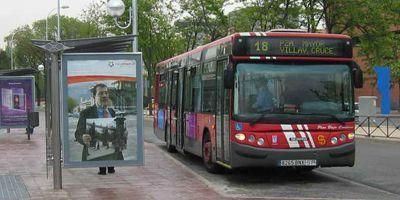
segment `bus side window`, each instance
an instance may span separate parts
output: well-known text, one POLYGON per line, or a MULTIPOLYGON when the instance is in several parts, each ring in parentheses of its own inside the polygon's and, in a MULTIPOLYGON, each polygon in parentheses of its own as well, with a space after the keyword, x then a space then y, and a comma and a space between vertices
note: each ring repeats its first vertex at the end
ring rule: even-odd
POLYGON ((192 103, 192 110, 195 112, 200 112, 201 104, 201 77, 199 69, 199 66, 195 66, 192 71, 193 73, 191 81, 192 81, 192 92, 193 96, 192 103))
POLYGON ((217 62, 213 61, 204 64, 203 69, 202 80, 203 92, 202 97, 203 95, 202 108, 202 112, 211 113, 215 113, 216 99, 216 63, 217 62))
POLYGON ((193 75, 193 70, 192 68, 188 68, 186 72, 185 80, 184 85, 185 83, 185 95, 184 93, 185 99, 184 97, 185 101, 184 111, 189 112, 193 112, 193 79, 194 73, 193 75))
POLYGON ((158 103, 158 107, 161 108, 165 108, 166 100, 166 84, 165 79, 166 81, 166 75, 164 74, 160 74, 158 84, 159 90, 158 103))

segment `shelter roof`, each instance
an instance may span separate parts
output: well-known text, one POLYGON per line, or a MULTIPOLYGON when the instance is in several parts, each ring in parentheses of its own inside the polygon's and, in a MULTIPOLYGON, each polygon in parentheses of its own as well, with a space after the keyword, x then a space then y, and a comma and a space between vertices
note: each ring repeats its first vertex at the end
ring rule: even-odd
MULTIPOLYGON (((73 39, 63 40, 60 42, 69 47, 73 47, 73 49, 66 50, 65 52, 72 53, 82 53, 105 52, 122 52, 127 50, 131 43, 134 39, 135 35, 126 35, 122 36, 104 37, 95 38, 73 39)), ((43 45, 49 42, 45 40, 32 40, 33 45, 43 45)))
POLYGON ((0 76, 18 76, 33 75, 38 72, 38 70, 31 68, 17 68, 19 69, 10 70, 12 69, 4 70, 0 70, 0 76))

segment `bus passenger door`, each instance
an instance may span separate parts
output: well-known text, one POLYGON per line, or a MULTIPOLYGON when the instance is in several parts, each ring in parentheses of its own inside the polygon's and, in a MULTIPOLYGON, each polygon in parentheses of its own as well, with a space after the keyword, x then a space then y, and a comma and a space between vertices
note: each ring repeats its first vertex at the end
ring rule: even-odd
POLYGON ((176 146, 178 150, 183 149, 184 141, 184 133, 185 135, 184 129, 185 125, 184 112, 183 114, 184 108, 184 92, 185 86, 184 88, 185 73, 184 68, 178 69, 178 73, 177 78, 178 76, 177 85, 177 90, 178 96, 176 102, 177 102, 176 109, 177 115, 176 113, 177 119, 176 146))
POLYGON ((217 87, 216 94, 217 98, 216 121, 216 134, 217 156, 216 155, 217 161, 221 161, 224 163, 229 164, 230 159, 229 130, 229 107, 230 109, 229 103, 230 103, 229 99, 230 97, 228 91, 224 87, 223 83, 224 71, 227 67, 228 62, 226 58, 225 60, 221 60, 217 62, 217 87))
POLYGON ((178 123, 178 105, 179 80, 179 74, 178 70, 174 70, 172 73, 171 82, 171 113, 170 111, 171 119, 171 144, 175 146, 177 143, 176 144, 177 139, 178 123))
POLYGON ((201 149, 201 147, 196 147, 196 122, 195 105, 197 105, 197 99, 199 99, 200 95, 198 92, 200 91, 200 80, 196 80, 196 73, 199 68, 198 66, 193 66, 186 69, 184 79, 184 112, 183 117, 185 121, 184 130, 185 134, 184 141, 185 151, 195 153, 197 149, 201 149))

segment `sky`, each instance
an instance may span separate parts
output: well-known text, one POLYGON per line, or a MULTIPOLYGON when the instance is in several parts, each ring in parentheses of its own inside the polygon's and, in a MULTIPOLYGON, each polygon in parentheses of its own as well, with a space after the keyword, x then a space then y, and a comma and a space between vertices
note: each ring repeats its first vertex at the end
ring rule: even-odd
MULTIPOLYGON (((29 26, 35 21, 41 19, 45 19, 49 13, 52 9, 57 8, 58 0, 0 0, 0 49, 5 49, 4 37, 20 26, 28 24, 29 26)), ((70 7, 67 9, 62 9, 61 12, 62 15, 66 15, 72 17, 80 17, 82 10, 88 6, 92 1, 100 1, 98 0, 61 0, 61 5, 67 5, 70 7)), ((57 10, 54 10, 53 14, 57 14, 57 10)))

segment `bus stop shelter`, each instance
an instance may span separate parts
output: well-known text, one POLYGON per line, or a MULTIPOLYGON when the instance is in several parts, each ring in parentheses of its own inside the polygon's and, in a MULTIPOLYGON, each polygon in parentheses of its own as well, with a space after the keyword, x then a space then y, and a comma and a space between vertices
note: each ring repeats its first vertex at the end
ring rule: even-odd
POLYGON ((123 36, 118 36, 97 38, 75 39, 57 41, 37 40, 32 40, 32 44, 44 50, 44 62, 46 78, 46 121, 46 155, 47 159, 46 166, 48 172, 48 166, 53 165, 53 171, 54 189, 62 189, 62 175, 61 164, 62 160, 61 155, 60 130, 60 105, 59 96, 61 95, 59 89, 59 69, 55 71, 60 64, 61 53, 91 53, 114 52, 126 52, 131 45, 135 37, 134 35, 127 35, 123 36))

